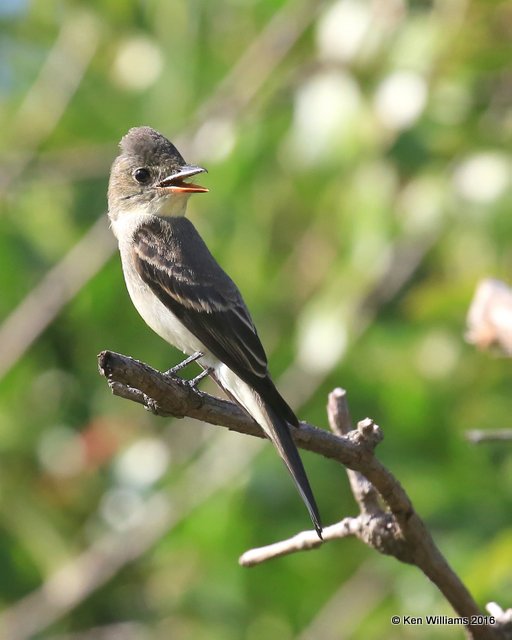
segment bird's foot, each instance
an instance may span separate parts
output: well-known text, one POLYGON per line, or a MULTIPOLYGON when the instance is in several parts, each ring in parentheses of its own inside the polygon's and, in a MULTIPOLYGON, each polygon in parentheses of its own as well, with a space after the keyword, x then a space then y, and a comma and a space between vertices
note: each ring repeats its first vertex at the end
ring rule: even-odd
MULTIPOLYGON (((194 353, 175 366, 165 372, 164 371, 164 375, 174 377, 184 368, 190 364, 196 361, 204 355, 203 353, 198 351, 194 353)), ((181 382, 194 389, 200 381, 209 374, 213 370, 210 368, 206 368, 199 374, 190 380, 184 380, 181 378, 179 378, 181 382)))
POLYGON ((194 362, 205 355, 200 351, 194 353, 175 366, 164 372, 164 375, 171 376, 177 374, 181 370, 193 362, 194 362))
POLYGON ((186 382, 192 388, 196 388, 197 384, 204 378, 210 374, 213 370, 212 368, 207 368, 202 371, 202 372, 192 379, 186 382))

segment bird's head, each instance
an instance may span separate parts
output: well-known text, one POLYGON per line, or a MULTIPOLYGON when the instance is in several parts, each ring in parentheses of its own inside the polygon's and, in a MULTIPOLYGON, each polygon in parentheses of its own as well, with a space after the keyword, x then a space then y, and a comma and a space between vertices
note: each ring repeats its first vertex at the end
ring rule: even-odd
POLYGON ((191 177, 207 171, 203 167, 187 164, 177 149, 169 140, 152 128, 144 126, 130 129, 120 142, 121 152, 112 165, 108 190, 109 216, 114 221, 120 216, 131 212, 144 213, 162 216, 177 216, 185 214, 187 201, 191 194, 207 192, 207 188, 190 182, 191 177))

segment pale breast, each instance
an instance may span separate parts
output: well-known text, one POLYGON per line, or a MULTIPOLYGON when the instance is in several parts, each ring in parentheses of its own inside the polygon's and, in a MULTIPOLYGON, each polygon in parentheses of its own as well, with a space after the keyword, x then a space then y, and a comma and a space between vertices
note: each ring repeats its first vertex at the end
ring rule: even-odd
POLYGON ((207 353, 203 345, 178 319, 159 299, 142 279, 134 266, 130 247, 132 234, 147 216, 133 215, 124 216, 113 224, 114 230, 118 239, 123 271, 128 292, 135 307, 148 326, 167 342, 189 355, 198 351, 205 353, 205 357, 200 360, 201 364, 208 367, 216 365, 217 361, 211 354, 207 353))

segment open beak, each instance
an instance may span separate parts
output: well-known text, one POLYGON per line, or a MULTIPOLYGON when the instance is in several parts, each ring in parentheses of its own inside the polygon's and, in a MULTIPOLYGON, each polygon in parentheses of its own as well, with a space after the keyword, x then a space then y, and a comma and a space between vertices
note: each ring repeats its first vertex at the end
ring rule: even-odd
POLYGON ((187 182, 191 177, 200 173, 205 173, 208 171, 200 166, 187 165, 181 167, 180 171, 169 176, 162 180, 158 185, 160 187, 176 193, 196 193, 209 192, 208 188, 195 184, 191 182, 187 182))

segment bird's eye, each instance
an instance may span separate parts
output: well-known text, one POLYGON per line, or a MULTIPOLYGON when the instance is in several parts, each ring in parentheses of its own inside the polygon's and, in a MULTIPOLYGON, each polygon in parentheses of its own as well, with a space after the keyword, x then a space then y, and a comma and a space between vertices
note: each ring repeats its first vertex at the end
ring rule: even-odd
POLYGON ((141 184, 143 184, 147 183, 150 179, 151 175, 150 176, 150 171, 146 168, 145 167, 141 167, 134 170, 133 174, 132 174, 135 180, 141 184))

